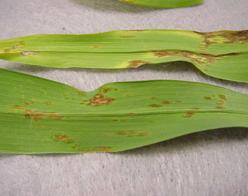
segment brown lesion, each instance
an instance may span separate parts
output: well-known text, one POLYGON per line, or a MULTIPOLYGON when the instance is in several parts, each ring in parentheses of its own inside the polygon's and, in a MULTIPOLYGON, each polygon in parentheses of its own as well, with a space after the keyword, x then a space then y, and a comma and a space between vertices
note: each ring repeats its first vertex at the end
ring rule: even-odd
POLYGON ((35 103, 32 101, 24 101, 24 105, 27 106, 33 105, 35 103))
MULTIPOLYGON (((147 106, 151 107, 156 108, 165 106, 166 105, 172 104, 173 102, 168 100, 164 100, 160 102, 158 103, 160 104, 156 103, 154 103, 147 106)), ((154 100, 154 98, 150 98, 153 100, 154 100)), ((175 101, 174 103, 176 103, 175 101)))
POLYGON ((14 105, 14 109, 21 110, 25 110, 25 107, 30 106, 34 104, 34 102, 30 100, 24 100, 22 104, 16 105, 18 104, 14 105))
POLYGON ((108 97, 106 95, 98 93, 99 94, 97 94, 92 98, 88 101, 87 105, 96 106, 107 105, 111 104, 114 100, 114 98, 108 97))
POLYGON ((205 64, 211 62, 212 62, 218 57, 216 56, 215 56, 207 54, 200 54, 187 51, 154 51, 152 52, 154 56, 159 58, 166 57, 177 57, 175 56, 186 58, 190 60, 194 63, 194 62, 200 64, 205 64))
POLYGON ((62 134, 57 134, 55 135, 54 136, 54 140, 59 142, 68 143, 72 143, 73 141, 68 135, 62 134))
POLYGON ((219 100, 218 98, 216 108, 219 109, 224 109, 225 108, 226 100, 227 102, 227 97, 225 95, 221 94, 219 95, 218 96, 219 100))
POLYGON ((248 30, 244 30, 240 31, 228 31, 210 32, 203 33, 201 32, 194 32, 202 36, 204 40, 203 42, 203 46, 206 47, 207 47, 212 44, 230 43, 247 43, 248 41, 248 30))
POLYGON ((14 109, 19 110, 24 110, 25 109, 24 106, 18 105, 14 105, 14 109))
POLYGON ((161 107, 163 106, 159 104, 150 104, 149 106, 154 108, 161 107))
POLYGON ((38 112, 30 110, 25 110, 25 111, 24 115, 26 119, 39 120, 43 119, 44 117, 44 113, 40 112, 38 112))
POLYGON ((63 118, 64 117, 59 114, 54 112, 41 112, 30 110, 25 110, 24 113, 24 115, 26 119, 39 120, 45 119, 47 118, 55 120, 62 120, 63 118))
POLYGON ((98 49, 99 48, 103 48, 105 46, 101 44, 96 44, 89 46, 92 48, 98 49))
POLYGON ((146 131, 138 131, 132 130, 128 130, 126 131, 119 131, 118 130, 117 135, 128 137, 143 137, 148 135, 148 132, 146 131))
POLYGON ((225 105, 227 101, 227 96, 223 94, 213 94, 215 95, 204 96, 204 99, 208 101, 213 101, 214 104, 216 104, 215 108, 218 109, 224 109, 225 107, 225 105))
MULTIPOLYGON (((24 116, 26 119, 39 120, 47 118, 55 120, 62 120, 64 117, 58 113, 54 112, 42 112, 29 109, 26 109, 30 106, 34 104, 34 101, 28 100, 24 100, 22 104, 18 105, 14 105, 14 109, 16 110, 20 110, 23 114, 24 112, 24 116)), ((48 102, 43 102, 47 105, 49 105, 52 103, 48 102)))
POLYGON ((204 99, 207 100, 212 100, 212 97, 210 96, 204 96, 204 99))
POLYGON ((226 95, 221 94, 219 95, 218 95, 221 100, 225 100, 226 102, 227 98, 226 95))
POLYGON ((190 110, 186 111, 183 115, 184 118, 191 118, 196 114, 199 109, 200 108, 193 108, 190 110))
POLYGON ((141 60, 133 60, 128 62, 128 67, 131 68, 137 68, 141 66, 147 64, 151 64, 149 62, 141 60))
POLYGON ((173 103, 171 101, 165 100, 161 102, 163 103, 161 104, 167 105, 173 103))

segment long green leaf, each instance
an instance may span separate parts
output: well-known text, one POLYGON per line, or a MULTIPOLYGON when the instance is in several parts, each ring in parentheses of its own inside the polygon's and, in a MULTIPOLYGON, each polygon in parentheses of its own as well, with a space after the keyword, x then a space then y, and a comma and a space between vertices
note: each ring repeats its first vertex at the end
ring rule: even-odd
POLYGON ((58 68, 68 68, 72 67, 87 68, 112 69, 135 68, 145 64, 156 64, 175 61, 186 61, 192 63, 202 72, 210 76, 223 79, 242 82, 248 82, 248 31, 226 31, 207 33, 203 33, 187 31, 169 30, 146 30, 142 31, 117 31, 97 34, 75 35, 35 35, 0 41, 0 59, 34 65, 58 68))
POLYGON ((0 69, 0 153, 74 153, 94 151, 105 152, 114 152, 127 150, 151 144, 195 132, 211 129, 227 127, 248 127, 248 96, 219 87, 205 84, 180 81, 150 81, 115 83, 108 84, 90 92, 83 92, 66 85, 32 76, 0 69))
POLYGON ((157 8, 170 8, 185 7, 198 5, 203 3, 203 0, 120 0, 118 1, 129 3, 131 4, 143 6, 157 8))

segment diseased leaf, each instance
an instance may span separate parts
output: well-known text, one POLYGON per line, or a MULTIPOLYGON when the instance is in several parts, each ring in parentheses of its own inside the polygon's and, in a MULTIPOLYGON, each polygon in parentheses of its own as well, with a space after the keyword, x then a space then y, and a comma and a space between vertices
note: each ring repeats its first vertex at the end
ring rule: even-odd
POLYGON ((0 41, 0 59, 33 65, 37 65, 46 67, 63 68, 77 67, 82 68, 116 69, 131 68, 136 68, 145 64, 157 64, 176 61, 184 61, 192 63, 202 72, 210 76, 222 79, 241 82, 248 82, 248 30, 240 31, 224 31, 208 33, 202 33, 189 31, 167 30, 145 30, 143 31, 117 31, 104 33, 80 35, 35 35, 0 41))
POLYGON ((157 8, 170 8, 185 7, 198 5, 203 3, 203 0, 120 0, 118 1, 129 3, 131 4, 143 6, 157 8))
POLYGON ((150 81, 111 83, 90 92, 83 92, 63 84, 20 73, 0 69, 0 153, 36 154, 41 153, 68 153, 93 152, 117 152, 135 148, 159 142, 187 134, 212 129, 227 127, 248 127, 248 96, 223 88, 206 84, 178 81, 150 81))

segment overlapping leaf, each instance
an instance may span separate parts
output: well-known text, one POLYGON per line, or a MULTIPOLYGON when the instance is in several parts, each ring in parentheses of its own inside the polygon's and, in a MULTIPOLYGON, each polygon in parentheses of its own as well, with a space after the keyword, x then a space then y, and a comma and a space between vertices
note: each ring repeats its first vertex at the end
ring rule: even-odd
POLYGON ((136 148, 195 132, 211 129, 227 127, 248 127, 248 96, 222 88, 205 84, 179 81, 149 81, 114 83, 108 84, 90 92, 83 92, 68 86, 55 82, 23 74, 0 69, 0 153, 74 153, 94 151, 105 152, 116 152, 136 148))
POLYGON ((145 64, 156 64, 175 61, 186 61, 192 63, 202 72, 210 76, 223 79, 242 82, 248 82, 248 31, 226 31, 207 33, 203 33, 187 31, 169 30, 145 30, 143 31, 117 31, 97 34, 75 35, 36 35, 0 41, 0 59, 28 64, 48 67, 63 68, 77 67, 82 68, 116 69, 131 68, 136 68, 145 64))
POLYGON ((185 7, 198 5, 203 3, 203 0, 120 0, 118 1, 125 2, 131 4, 143 6, 155 8, 170 8, 185 7))

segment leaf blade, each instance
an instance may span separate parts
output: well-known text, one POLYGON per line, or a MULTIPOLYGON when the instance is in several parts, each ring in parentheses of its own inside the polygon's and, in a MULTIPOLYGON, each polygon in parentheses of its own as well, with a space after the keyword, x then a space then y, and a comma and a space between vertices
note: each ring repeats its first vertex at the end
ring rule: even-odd
POLYGON ((62 153, 99 152, 113 152, 122 151, 148 145, 190 133, 211 129, 227 127, 248 127, 248 96, 219 87, 197 83, 178 81, 150 81, 115 83, 108 84, 90 92, 83 92, 68 86, 55 82, 23 74, 0 69, 0 136, 0 153, 34 154, 45 153, 62 153))
POLYGON ((118 69, 135 68, 145 64, 156 64, 177 61, 184 61, 192 63, 202 72, 210 76, 222 79, 240 82, 248 82, 247 60, 248 50, 248 31, 223 31, 207 33, 202 33, 189 31, 167 30, 146 30, 142 31, 116 31, 96 34, 76 35, 36 35, 7 40, 0 41, 0 59, 34 65, 58 68, 69 68, 73 67, 86 68, 111 69, 118 69))

